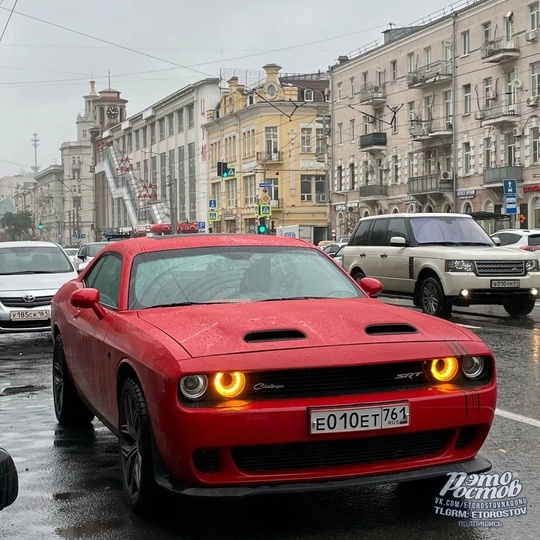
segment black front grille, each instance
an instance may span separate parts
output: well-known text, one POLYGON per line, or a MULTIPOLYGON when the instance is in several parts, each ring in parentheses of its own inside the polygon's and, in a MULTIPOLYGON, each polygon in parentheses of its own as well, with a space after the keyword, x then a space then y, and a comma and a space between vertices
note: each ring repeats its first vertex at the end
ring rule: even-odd
POLYGON ((461 429, 455 446, 457 449, 461 449, 467 447, 474 439, 476 435, 477 431, 476 426, 468 426, 461 429))
POLYGON ((357 465, 399 459, 432 456, 442 451, 452 435, 452 430, 432 431, 338 440, 236 447, 231 450, 234 461, 239 469, 248 472, 260 473, 304 469, 319 469, 329 467, 357 465))
POLYGON ((51 323, 50 319, 46 320, 32 320, 10 321, 4 321, 0 320, 0 329, 6 329, 4 330, 13 329, 24 329, 41 328, 45 328, 50 327, 51 323))
POLYGON ((215 472, 219 471, 220 467, 220 461, 218 451, 213 449, 198 449, 193 454, 193 461, 195 466, 199 471, 204 472, 215 472))
POLYGON ((33 301, 29 302, 25 301, 23 297, 0 297, 0 303, 7 307, 26 308, 30 308, 41 307, 50 305, 53 297, 51 296, 36 296, 33 301))
POLYGON ((477 275, 481 276, 521 276, 525 275, 525 262, 522 260, 476 260, 477 275))

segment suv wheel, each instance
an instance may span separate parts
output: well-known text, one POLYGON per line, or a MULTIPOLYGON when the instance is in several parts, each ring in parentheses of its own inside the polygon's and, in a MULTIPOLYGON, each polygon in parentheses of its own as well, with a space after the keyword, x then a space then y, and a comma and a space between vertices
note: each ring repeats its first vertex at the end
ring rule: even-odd
POLYGON ((367 276, 361 271, 362 270, 357 269, 353 271, 352 276, 355 281, 359 284, 360 284, 361 279, 362 279, 367 276))
POLYGON ((522 317, 527 315, 531 313, 535 306, 536 299, 513 297, 515 298, 510 298, 504 301, 503 307, 511 317, 522 317))
POLYGON ((436 278, 428 277, 421 283, 419 291, 419 305, 424 313, 438 317, 448 317, 452 310, 452 305, 445 296, 441 284, 436 278))

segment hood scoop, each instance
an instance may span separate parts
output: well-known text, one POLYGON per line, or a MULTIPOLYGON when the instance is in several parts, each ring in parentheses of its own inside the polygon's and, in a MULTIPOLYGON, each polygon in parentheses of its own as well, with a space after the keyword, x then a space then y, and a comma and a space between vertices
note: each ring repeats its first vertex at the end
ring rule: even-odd
POLYGON ((246 343, 256 343, 267 342, 284 341, 304 339, 307 338, 306 334, 298 330, 293 330, 282 329, 278 330, 270 330, 256 331, 248 333, 243 338, 246 343))
POLYGON ((371 335, 390 335, 409 334, 418 333, 418 330, 414 327, 408 324, 398 323, 400 324, 380 324, 367 326, 364 330, 366 334, 371 335))

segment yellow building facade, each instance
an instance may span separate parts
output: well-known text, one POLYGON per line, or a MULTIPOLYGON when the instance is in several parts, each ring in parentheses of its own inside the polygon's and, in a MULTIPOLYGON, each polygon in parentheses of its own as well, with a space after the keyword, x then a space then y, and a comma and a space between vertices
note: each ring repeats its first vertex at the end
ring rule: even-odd
POLYGON ((240 83, 238 77, 231 77, 216 109, 208 111, 208 122, 205 126, 208 156, 209 230, 213 232, 254 233, 258 223, 256 209, 258 205, 266 204, 266 224, 271 230, 281 226, 294 225, 328 226, 329 199, 327 169, 328 158, 326 150, 328 113, 328 78, 326 74, 280 74, 281 67, 274 64, 264 65, 265 75, 264 80, 250 88, 240 83), (229 174, 225 177, 218 175, 218 163, 225 163, 229 174))

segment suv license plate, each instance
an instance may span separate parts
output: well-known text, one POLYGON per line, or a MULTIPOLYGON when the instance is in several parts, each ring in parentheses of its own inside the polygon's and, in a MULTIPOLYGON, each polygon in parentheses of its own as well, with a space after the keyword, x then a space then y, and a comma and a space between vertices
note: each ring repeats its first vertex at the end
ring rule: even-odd
POLYGON ((491 280, 491 288, 520 288, 520 280, 491 280))
POLYGON ((27 311, 15 311, 10 313, 10 318, 12 321, 21 320, 46 320, 50 319, 50 310, 29 310, 27 311))
POLYGON ((410 422, 409 403, 400 403, 385 406, 353 407, 349 408, 327 409, 313 409, 309 411, 310 434, 354 432, 358 431, 404 427, 408 426, 410 422))

